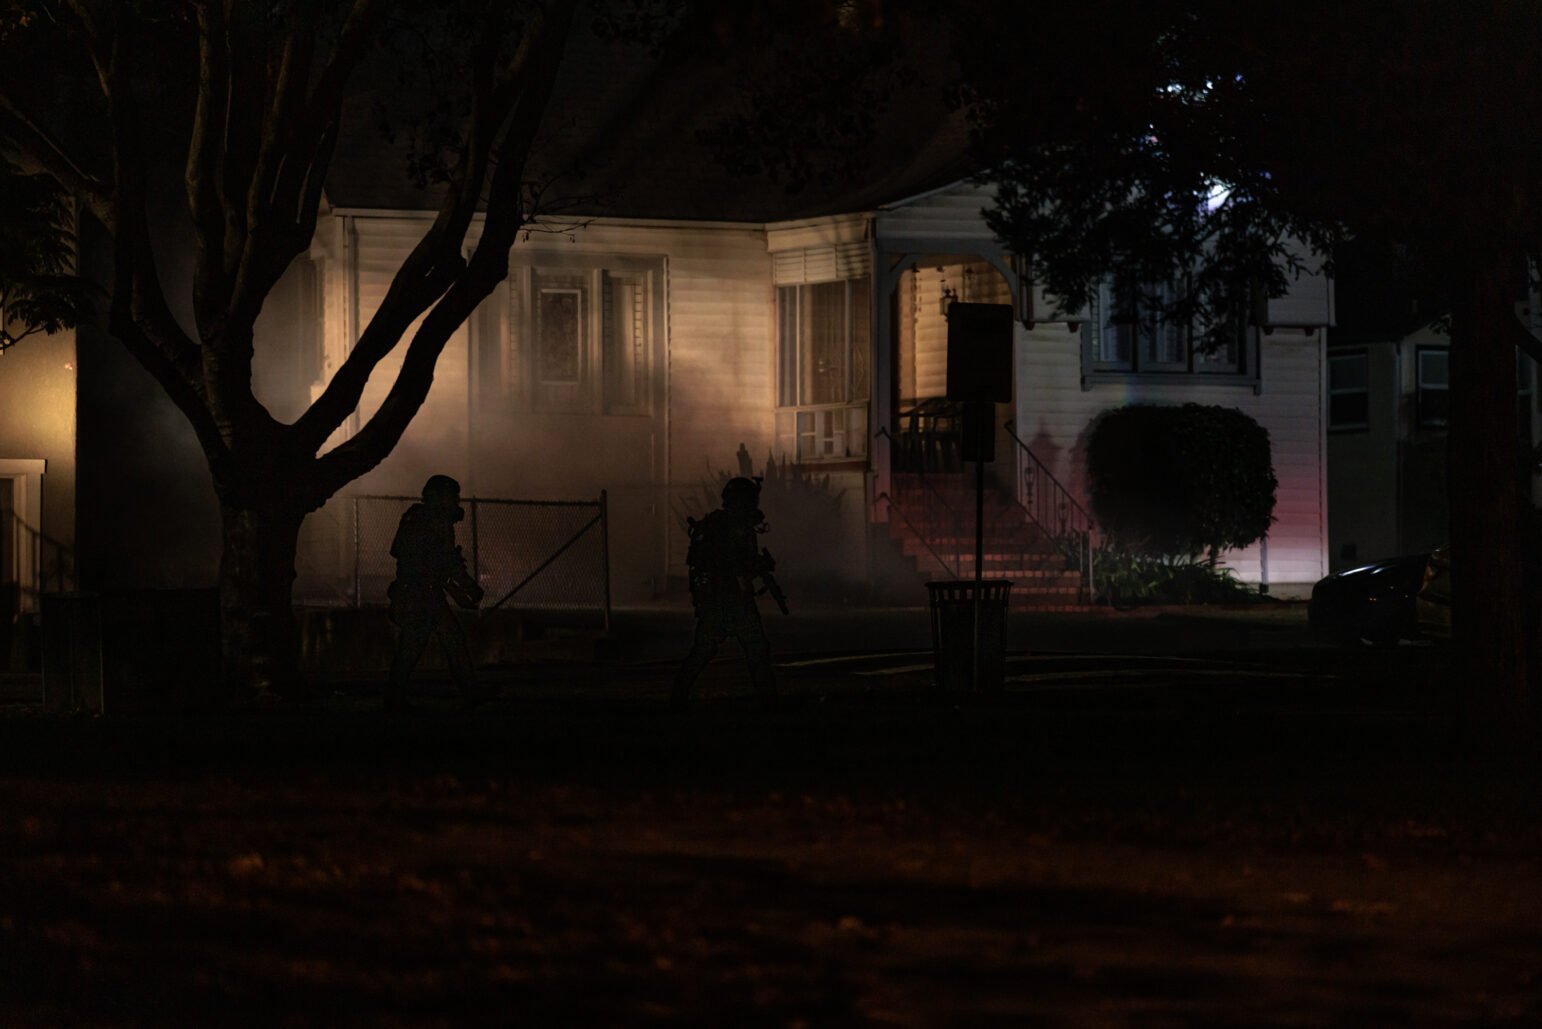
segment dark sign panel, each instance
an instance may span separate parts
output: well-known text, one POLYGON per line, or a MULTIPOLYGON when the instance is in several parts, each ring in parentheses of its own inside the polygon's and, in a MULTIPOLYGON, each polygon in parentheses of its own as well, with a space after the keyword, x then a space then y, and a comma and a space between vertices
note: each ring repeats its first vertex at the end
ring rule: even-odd
POLYGON ((947 399, 958 401, 979 401, 1008 402, 1012 399, 1013 310, 1010 304, 986 304, 955 302, 948 307, 947 399))

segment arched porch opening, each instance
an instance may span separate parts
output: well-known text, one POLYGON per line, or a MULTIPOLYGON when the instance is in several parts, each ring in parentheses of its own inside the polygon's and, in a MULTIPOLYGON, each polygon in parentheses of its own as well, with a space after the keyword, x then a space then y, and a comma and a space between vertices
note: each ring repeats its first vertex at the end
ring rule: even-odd
MULTIPOLYGON (((874 491, 873 518, 887 521, 887 506, 876 501, 896 489, 896 476, 960 473, 961 414, 956 404, 946 400, 947 308, 953 301, 1013 304, 1019 292, 1019 276, 992 241, 950 241, 944 248, 885 247, 880 240, 875 270, 875 390, 872 411, 874 491)), ((1016 386, 1014 373, 1013 400, 997 406, 997 460, 987 465, 987 476, 1004 490, 1013 490, 1014 446, 1004 426, 1014 418, 1016 386)))

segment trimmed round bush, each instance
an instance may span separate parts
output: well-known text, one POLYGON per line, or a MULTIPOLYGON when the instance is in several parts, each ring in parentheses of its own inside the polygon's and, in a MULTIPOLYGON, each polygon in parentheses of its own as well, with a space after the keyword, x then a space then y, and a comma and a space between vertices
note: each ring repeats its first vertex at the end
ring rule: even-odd
POLYGON ((1266 534, 1273 519, 1277 485, 1267 430, 1238 409, 1190 403, 1179 406, 1133 405, 1105 412, 1098 420, 1089 439, 1088 464, 1093 512, 1110 542, 1124 550, 1151 555, 1183 557, 1248 546, 1266 534))

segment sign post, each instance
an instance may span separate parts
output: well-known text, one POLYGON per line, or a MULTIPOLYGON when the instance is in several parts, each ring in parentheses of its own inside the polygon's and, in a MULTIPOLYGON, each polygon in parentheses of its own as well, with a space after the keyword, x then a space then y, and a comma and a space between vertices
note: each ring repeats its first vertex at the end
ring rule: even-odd
POLYGON ((947 399, 963 403, 962 459, 976 463, 975 561, 974 565, 972 685, 980 690, 983 575, 983 520, 984 464, 995 459, 995 403, 1012 400, 1013 307, 1009 304, 987 304, 955 302, 948 307, 947 380, 947 399))

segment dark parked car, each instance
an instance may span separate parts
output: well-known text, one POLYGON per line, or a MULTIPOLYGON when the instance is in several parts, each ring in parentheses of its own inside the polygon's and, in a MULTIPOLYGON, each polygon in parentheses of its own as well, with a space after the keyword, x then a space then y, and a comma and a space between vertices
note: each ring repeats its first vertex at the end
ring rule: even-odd
POLYGON ((1422 637, 1416 600, 1424 583, 1430 554, 1417 554, 1377 561, 1336 572, 1322 579, 1314 586, 1309 607, 1309 618, 1312 628, 1321 635, 1343 643, 1395 644, 1402 639, 1416 640, 1422 637))

